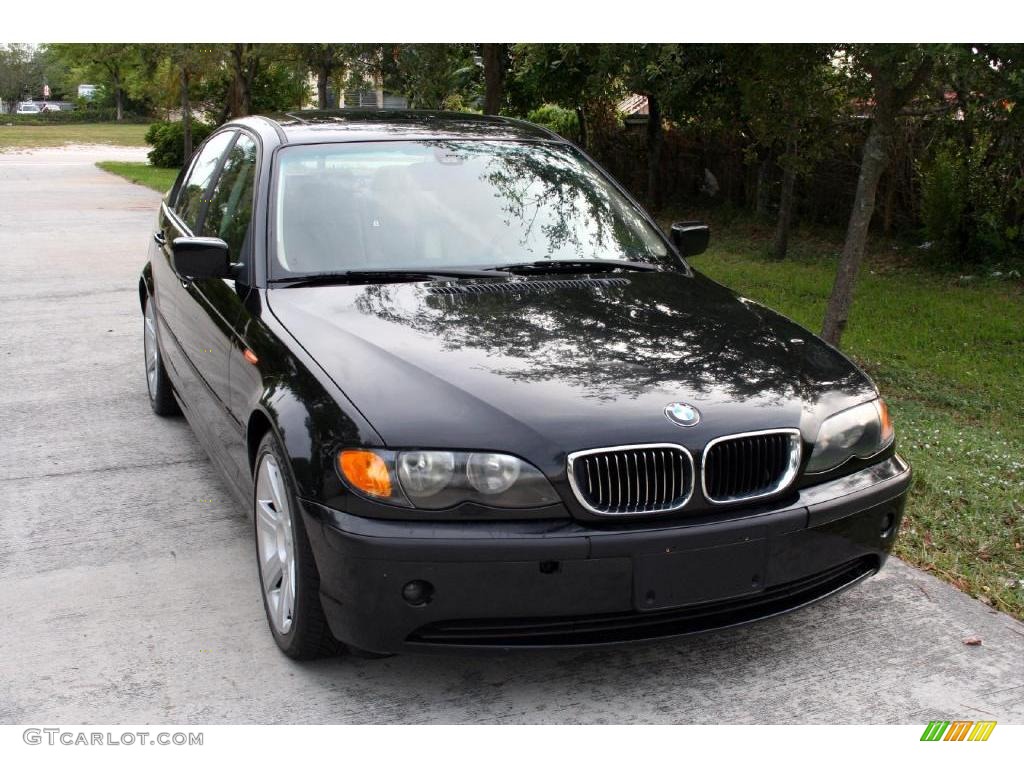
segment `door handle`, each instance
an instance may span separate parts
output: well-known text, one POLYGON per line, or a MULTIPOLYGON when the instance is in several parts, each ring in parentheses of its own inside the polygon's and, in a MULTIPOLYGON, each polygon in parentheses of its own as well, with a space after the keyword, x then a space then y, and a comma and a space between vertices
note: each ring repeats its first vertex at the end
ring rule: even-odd
POLYGON ((156 243, 160 246, 166 245, 166 239, 164 235, 161 231, 153 232, 153 238, 156 243))

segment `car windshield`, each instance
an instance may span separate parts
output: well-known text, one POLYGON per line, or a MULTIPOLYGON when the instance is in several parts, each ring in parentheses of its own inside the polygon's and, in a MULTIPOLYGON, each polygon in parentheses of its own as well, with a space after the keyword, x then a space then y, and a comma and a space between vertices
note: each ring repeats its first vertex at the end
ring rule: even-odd
POLYGON ((275 261, 271 277, 352 270, 421 269, 463 267, 497 267, 534 261, 613 260, 676 264, 659 232, 649 224, 641 212, 574 148, 561 144, 500 141, 401 141, 293 146, 279 152, 274 220, 275 261))

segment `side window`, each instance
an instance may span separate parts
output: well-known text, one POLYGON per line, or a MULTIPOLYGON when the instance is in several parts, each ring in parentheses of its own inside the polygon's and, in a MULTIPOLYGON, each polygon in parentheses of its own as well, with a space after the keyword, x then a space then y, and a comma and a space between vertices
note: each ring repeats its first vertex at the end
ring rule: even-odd
POLYGON ((175 209, 178 215, 194 233, 202 204, 206 201, 205 195, 222 156, 236 134, 234 131, 226 131, 213 137, 205 144, 195 161, 188 177, 183 184, 179 192, 175 209))
POLYGON ((221 237, 228 245, 231 258, 236 261, 246 261, 245 243, 251 217, 256 169, 256 144, 248 135, 241 133, 237 141, 229 151, 210 199, 202 225, 202 236, 221 237))

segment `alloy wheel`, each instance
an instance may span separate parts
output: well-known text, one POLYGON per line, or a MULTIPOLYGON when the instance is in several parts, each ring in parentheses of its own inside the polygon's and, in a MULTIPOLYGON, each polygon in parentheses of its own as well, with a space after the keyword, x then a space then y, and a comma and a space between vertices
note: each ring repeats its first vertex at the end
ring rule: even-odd
POLYGON ((266 453, 261 457, 257 473, 255 493, 255 519, 260 573, 268 612, 275 629, 281 635, 287 634, 291 628, 294 616, 296 587, 296 571, 295 548, 290 507, 283 475, 273 455, 266 453))
POLYGON ((151 297, 146 303, 144 317, 144 350, 148 391, 151 399, 155 398, 158 372, 158 350, 156 336, 155 314, 153 308, 153 301, 151 297))

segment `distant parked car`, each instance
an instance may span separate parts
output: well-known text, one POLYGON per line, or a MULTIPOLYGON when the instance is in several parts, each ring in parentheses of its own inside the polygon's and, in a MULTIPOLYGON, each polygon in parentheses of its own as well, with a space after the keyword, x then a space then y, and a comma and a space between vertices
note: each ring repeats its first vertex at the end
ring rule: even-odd
POLYGON ((33 102, 22 102, 17 106, 16 114, 36 114, 42 111, 38 105, 33 102))

